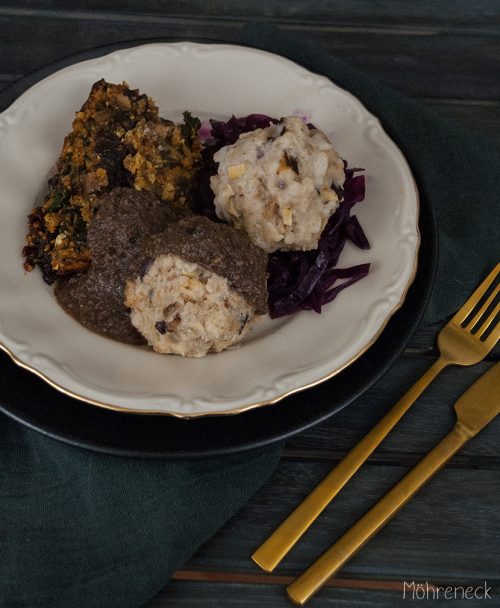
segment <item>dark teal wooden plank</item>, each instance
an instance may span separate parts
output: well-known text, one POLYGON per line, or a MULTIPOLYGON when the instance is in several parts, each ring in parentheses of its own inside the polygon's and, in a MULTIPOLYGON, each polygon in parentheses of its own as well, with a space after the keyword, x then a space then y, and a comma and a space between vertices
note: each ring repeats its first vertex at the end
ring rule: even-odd
MULTIPOLYGON (((407 3, 395 0, 377 1, 367 0, 289 0, 285 3, 281 0, 232 0, 230 4, 225 0, 191 0, 187 2, 183 0, 144 0, 139 4, 131 0, 112 0, 104 3, 100 0, 77 0, 71 4, 71 10, 113 15, 123 15, 139 20, 145 15, 226 18, 263 18, 276 20, 323 24, 327 22, 337 26, 374 27, 395 27, 399 29, 409 29, 413 27, 447 30, 451 28, 478 29, 493 31, 500 26, 500 9, 496 0, 455 0, 451 11, 448 0, 421 0, 416 3, 407 3)), ((68 10, 67 0, 19 0, 10 4, 6 10, 19 15, 26 9, 41 14, 48 11, 52 14, 68 10)))
MULTIPOLYGON (((289 457, 301 459, 310 456, 332 460, 332 465, 366 433, 420 376, 432 362, 421 357, 406 356, 401 358, 387 374, 370 390, 355 402, 324 423, 316 426, 287 441, 287 453, 289 457)), ((466 389, 487 370, 490 364, 483 363, 472 367, 456 367, 445 370, 431 385, 381 445, 373 457, 374 462, 386 463, 401 462, 408 463, 427 452, 453 426, 455 419, 453 404, 466 389)), ((473 468, 477 466, 496 467, 500 472, 500 416, 459 452, 452 463, 456 466, 473 468)), ((328 391, 327 383, 322 390, 328 391)))
MULTIPOLYGON (((321 27, 287 23, 286 28, 303 35, 328 51, 383 82, 410 96, 491 99, 500 99, 500 80, 491 76, 500 72, 500 36, 483 36, 470 34, 414 35, 410 33, 390 33, 373 30, 353 30, 335 31, 327 24, 321 27)), ((238 43, 240 22, 236 20, 220 20, 159 17, 153 17, 133 23, 127 19, 102 18, 98 15, 82 15, 69 11, 61 18, 56 18, 4 15, 1 19, 2 35, 0 39, 0 73, 24 73, 67 55, 90 47, 133 39, 162 36, 167 37, 222 39, 238 43)))
POLYGON ((22 75, 21 74, 11 73, 0 73, 0 90, 22 77, 22 75))
MULTIPOLYGON (((497 555, 500 536, 500 512, 498 508, 500 493, 500 478, 498 471, 445 468, 368 544, 342 569, 342 575, 349 578, 363 578, 387 580, 402 580, 417 576, 438 580, 452 579, 466 581, 483 577, 492 580, 500 580, 500 562, 492 557, 497 555)), ((260 572, 250 559, 250 555, 283 519, 329 470, 328 465, 312 462, 293 462, 282 461, 274 475, 248 504, 186 564, 185 569, 205 569, 217 571, 237 571, 260 572)), ((351 481, 309 530, 306 536, 283 561, 275 573, 295 576, 338 538, 408 470, 402 467, 366 465, 351 481)))

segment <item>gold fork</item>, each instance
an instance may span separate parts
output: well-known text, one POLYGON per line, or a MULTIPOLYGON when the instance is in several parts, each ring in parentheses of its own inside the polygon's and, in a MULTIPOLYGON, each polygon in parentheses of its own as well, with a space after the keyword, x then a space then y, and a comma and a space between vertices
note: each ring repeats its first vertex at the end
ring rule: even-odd
POLYGON ((271 572, 292 548, 332 500, 394 427, 425 389, 443 369, 450 365, 472 365, 481 361, 492 349, 500 337, 500 326, 496 325, 488 336, 483 338, 500 311, 500 305, 496 305, 493 310, 489 311, 500 289, 500 285, 496 286, 477 312, 470 316, 488 290, 496 281, 500 271, 500 262, 461 308, 441 331, 438 337, 439 358, 393 407, 324 479, 253 554, 252 559, 267 572, 271 572))

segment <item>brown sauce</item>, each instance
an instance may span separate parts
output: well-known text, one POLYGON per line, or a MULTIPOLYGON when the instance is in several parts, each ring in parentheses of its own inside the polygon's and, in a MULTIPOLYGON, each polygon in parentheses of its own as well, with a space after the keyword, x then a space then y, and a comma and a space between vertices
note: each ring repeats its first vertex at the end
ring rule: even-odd
POLYGON ((56 299, 65 311, 90 330, 118 341, 131 344, 145 344, 145 340, 131 325, 128 312, 123 303, 123 295, 125 278, 130 265, 140 254, 146 239, 165 229, 167 225, 187 213, 173 208, 167 203, 158 200, 152 194, 127 188, 117 188, 101 198, 99 202, 99 208, 88 229, 88 241, 92 254, 92 264, 87 273, 73 276, 60 281, 55 288, 56 299))

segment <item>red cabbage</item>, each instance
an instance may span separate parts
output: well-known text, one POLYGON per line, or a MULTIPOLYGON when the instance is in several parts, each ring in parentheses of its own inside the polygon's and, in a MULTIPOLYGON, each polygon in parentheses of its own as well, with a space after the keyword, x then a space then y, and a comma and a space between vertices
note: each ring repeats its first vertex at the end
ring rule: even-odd
POLYGON ((198 174, 198 180, 197 195, 194 199, 193 210, 198 213, 205 215, 213 221, 222 222, 215 213, 214 196, 210 186, 210 176, 217 173, 217 164, 213 159, 213 155, 222 147, 235 143, 241 134, 260 128, 267 128, 270 124, 279 122, 278 120, 261 114, 251 114, 245 117, 237 118, 233 116, 226 122, 210 119, 211 132, 210 137, 204 141, 204 147, 202 151, 201 168, 198 174))
MULTIPOLYGON (((321 235, 317 249, 310 251, 279 251, 269 254, 268 271, 268 301, 271 318, 277 318, 305 309, 321 313, 321 307, 330 302, 343 290, 368 274, 371 265, 367 263, 347 268, 337 268, 336 265, 347 239, 361 249, 369 249, 369 243, 356 216, 350 216, 352 207, 357 203, 363 201, 365 196, 365 184, 364 175, 354 175, 364 169, 349 168, 344 160, 346 180, 343 187, 336 191, 343 199, 337 210, 330 218, 321 235)), ((214 198, 210 185, 210 176, 217 173, 217 164, 213 158, 214 153, 225 145, 233 144, 242 133, 266 127, 279 120, 260 114, 253 114, 240 118, 233 117, 227 122, 211 120, 211 137, 206 140, 202 155, 202 167, 199 174, 198 190, 194 210, 207 216, 214 221, 221 221, 215 213, 214 198)))
POLYGON ((230 120, 226 122, 214 120, 210 120, 212 130, 211 139, 221 145, 219 147, 235 143, 242 133, 253 131, 259 128, 265 128, 269 126, 273 123, 278 123, 278 120, 262 114, 251 114, 241 118, 237 118, 233 115, 230 120))

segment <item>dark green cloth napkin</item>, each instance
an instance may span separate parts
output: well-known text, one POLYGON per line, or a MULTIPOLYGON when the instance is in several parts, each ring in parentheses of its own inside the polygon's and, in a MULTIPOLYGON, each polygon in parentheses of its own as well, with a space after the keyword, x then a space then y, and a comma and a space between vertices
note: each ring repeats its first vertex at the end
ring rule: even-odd
MULTIPOLYGON (((5 608, 139 608, 166 583, 171 573, 182 564, 239 509, 270 475, 278 462, 281 446, 239 455, 193 461, 152 461, 128 459, 99 454, 58 443, 0 416, 0 607, 5 608)), ((436 287, 427 318, 435 322, 451 313, 496 261, 500 193, 496 187, 500 172, 500 151, 481 137, 458 128, 300 39, 263 24, 253 24, 244 29, 242 43, 283 55, 327 77, 358 96, 382 121, 386 129, 406 154, 417 179, 421 194, 431 202, 438 218, 441 253, 436 287)))
POLYGON ((0 422, 0 607, 6 608, 138 608, 162 588, 174 570, 185 562, 201 544, 210 538, 257 490, 277 466, 281 445, 254 452, 201 460, 175 461, 142 460, 103 455, 61 443, 24 428, 2 415, 0 422))

